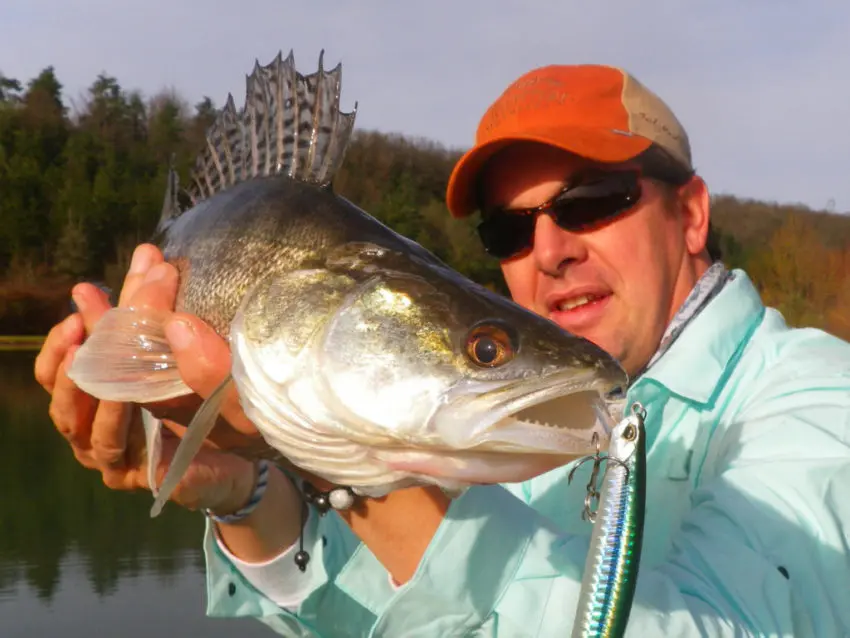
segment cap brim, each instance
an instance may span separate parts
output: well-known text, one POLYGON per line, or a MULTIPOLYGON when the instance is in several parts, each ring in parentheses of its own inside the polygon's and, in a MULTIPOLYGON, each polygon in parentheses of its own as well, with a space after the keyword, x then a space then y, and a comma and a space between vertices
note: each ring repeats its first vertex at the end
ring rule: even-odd
POLYGON ((475 192, 477 178, 485 163, 499 151, 517 142, 535 142, 550 145, 594 161, 610 163, 624 162, 634 158, 651 146, 651 140, 636 135, 604 129, 596 129, 584 127, 559 127, 555 130, 528 131, 522 134, 506 135, 494 138, 467 151, 456 164, 448 181, 446 199, 447 207, 454 218, 466 217, 475 211, 477 207, 475 192))

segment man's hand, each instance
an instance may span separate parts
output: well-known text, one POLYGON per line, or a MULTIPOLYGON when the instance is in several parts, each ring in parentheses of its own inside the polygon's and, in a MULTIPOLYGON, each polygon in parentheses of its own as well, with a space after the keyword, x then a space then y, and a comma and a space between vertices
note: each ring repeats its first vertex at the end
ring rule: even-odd
MULTIPOLYGON (((100 401, 79 389, 66 375, 76 350, 110 306, 105 294, 91 284, 79 284, 72 293, 79 310, 51 330, 35 362, 35 378, 52 396, 49 413, 57 429, 69 443, 77 460, 86 467, 101 472, 105 484, 114 489, 148 489, 144 440, 138 408, 131 404, 100 401)), ((182 376, 197 395, 148 406, 156 416, 167 419, 158 479, 162 480, 184 429, 171 419, 187 424, 200 403, 226 375, 231 363, 227 343, 199 319, 184 315, 174 315, 165 328, 182 376)), ((222 512, 233 511, 248 499, 253 483, 254 471, 250 461, 214 448, 211 444, 201 450, 172 496, 172 500, 191 509, 206 507, 222 512)), ((137 249, 120 295, 119 306, 149 306, 168 311, 173 308, 178 283, 176 270, 164 262, 161 254, 154 246, 142 245, 137 249)), ((212 438, 220 448, 248 446, 257 442, 258 434, 242 412, 234 391, 223 406, 222 416, 212 438)))

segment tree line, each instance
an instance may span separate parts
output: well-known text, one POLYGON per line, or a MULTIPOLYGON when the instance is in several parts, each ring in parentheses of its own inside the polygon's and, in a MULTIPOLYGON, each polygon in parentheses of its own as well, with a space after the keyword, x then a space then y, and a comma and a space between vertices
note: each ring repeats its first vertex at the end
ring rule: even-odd
MULTIPOLYGON (((150 237, 160 214, 170 157, 185 183, 217 108, 208 96, 192 106, 173 90, 149 96, 123 88, 116 77, 100 73, 71 113, 63 101, 63 87, 51 66, 25 83, 0 73, 0 334, 42 334, 69 310, 68 293, 74 282, 84 279, 100 281, 118 291, 133 248, 150 237)), ((791 324, 818 326, 850 339, 850 256, 850 218, 795 206, 745 200, 726 195, 712 198, 712 216, 727 265, 745 268, 755 280, 767 302, 781 309, 791 324)), ((394 229, 422 244, 463 274, 500 292, 506 293, 497 262, 487 257, 476 238, 473 220, 453 220, 444 205, 445 182, 461 150, 448 149, 429 140, 371 131, 357 131, 335 182, 335 190, 394 229)))

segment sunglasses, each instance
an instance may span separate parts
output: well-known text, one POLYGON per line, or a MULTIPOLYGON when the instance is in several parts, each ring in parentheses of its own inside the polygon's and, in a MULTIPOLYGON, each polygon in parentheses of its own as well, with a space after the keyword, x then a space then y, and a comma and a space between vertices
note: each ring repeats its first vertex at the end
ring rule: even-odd
POLYGON ((602 174, 567 186, 551 200, 534 208, 522 209, 497 209, 484 212, 483 219, 476 229, 487 253, 499 259, 506 259, 522 252, 532 246, 537 214, 548 213, 559 227, 570 232, 581 232, 621 216, 634 207, 641 197, 640 174, 635 171, 615 171, 602 174))

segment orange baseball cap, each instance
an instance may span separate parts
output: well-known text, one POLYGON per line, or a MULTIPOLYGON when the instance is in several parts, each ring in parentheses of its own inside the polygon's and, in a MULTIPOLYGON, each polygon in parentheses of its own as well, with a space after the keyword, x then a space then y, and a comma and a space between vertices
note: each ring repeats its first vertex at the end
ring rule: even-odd
POLYGON ((552 145, 598 162, 623 162, 634 158, 654 145, 664 151, 672 161, 687 171, 693 171, 689 140, 683 127, 669 107, 631 75, 620 68, 601 65, 550 65, 530 71, 514 81, 488 109, 479 124, 474 145, 456 164, 448 182, 447 205, 453 217, 466 217, 477 208, 475 193, 477 178, 483 166, 498 151, 516 141, 532 141, 552 145))

